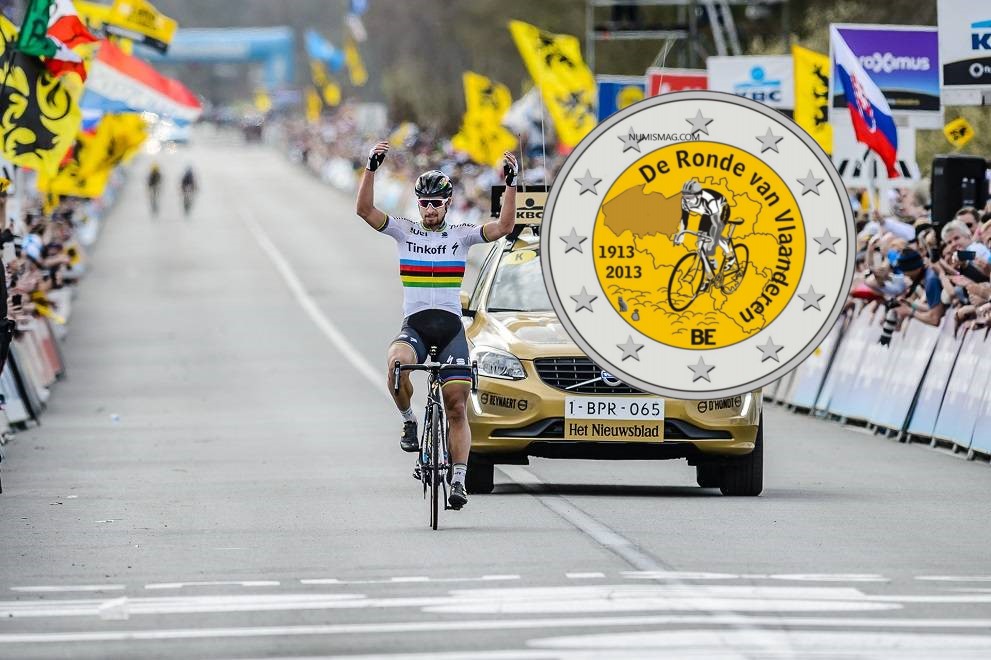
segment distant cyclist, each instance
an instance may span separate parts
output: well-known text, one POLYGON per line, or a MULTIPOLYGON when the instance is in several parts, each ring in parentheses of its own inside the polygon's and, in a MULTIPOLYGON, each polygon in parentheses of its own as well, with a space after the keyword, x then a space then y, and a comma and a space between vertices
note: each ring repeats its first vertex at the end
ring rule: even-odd
POLYGON ((153 163, 150 169, 147 181, 147 185, 149 194, 149 198, 151 206, 152 214, 158 216, 160 193, 163 176, 157 163, 153 163))
POLYGON ((185 215, 189 215, 197 188, 197 184, 195 176, 191 166, 187 166, 181 179, 180 185, 183 201, 183 207, 185 215))
POLYGON ((683 241, 688 219, 692 212, 701 215, 698 229, 698 233, 708 233, 712 239, 706 247, 706 255, 713 271, 717 267, 714 257, 717 244, 725 256, 724 269, 731 269, 735 263, 735 257, 726 238, 722 235, 723 229, 729 217, 729 209, 724 195, 715 190, 703 188, 697 179, 693 178, 685 182, 682 191, 682 212, 678 232, 673 239, 674 245, 681 245, 683 241))
POLYGON ((411 408, 413 389, 408 372, 403 372, 398 393, 393 393, 393 363, 416 364, 425 362, 430 346, 437 346, 439 362, 466 366, 464 370, 448 370, 442 374, 444 404, 447 416, 449 444, 453 470, 449 504, 456 510, 468 503, 464 484, 471 441, 466 406, 471 380, 469 351, 461 318, 460 288, 464 273, 468 248, 475 244, 495 241, 509 234, 515 224, 517 161, 511 152, 504 153, 503 171, 507 187, 499 219, 479 226, 471 223, 448 223, 447 216, 455 188, 449 177, 437 170, 426 171, 416 179, 414 187, 420 218, 416 220, 388 215, 374 206, 374 174, 390 149, 387 141, 376 143, 369 153, 366 170, 362 175, 357 195, 356 212, 370 227, 393 238, 397 242, 400 274, 404 289, 404 319, 400 332, 388 350, 385 382, 404 420, 404 427, 400 445, 405 452, 417 452, 419 448, 416 417, 411 408))

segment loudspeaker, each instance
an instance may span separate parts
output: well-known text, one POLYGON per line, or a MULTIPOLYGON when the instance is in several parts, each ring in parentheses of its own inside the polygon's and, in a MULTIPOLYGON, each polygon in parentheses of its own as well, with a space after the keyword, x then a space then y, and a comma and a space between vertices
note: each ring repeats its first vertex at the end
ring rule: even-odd
POLYGON ((931 187, 932 223, 937 226, 941 226, 953 218, 956 212, 964 206, 973 206, 981 209, 988 200, 987 162, 979 156, 959 155, 939 155, 934 158, 932 166, 931 187))

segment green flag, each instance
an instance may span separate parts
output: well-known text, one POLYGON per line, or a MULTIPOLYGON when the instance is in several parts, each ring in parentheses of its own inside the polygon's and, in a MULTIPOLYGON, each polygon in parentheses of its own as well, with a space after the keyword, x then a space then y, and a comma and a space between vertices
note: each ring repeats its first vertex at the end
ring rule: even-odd
POLYGON ((20 51, 28 55, 39 57, 52 57, 58 52, 58 48, 52 40, 48 38, 47 34, 51 12, 51 6, 54 0, 30 0, 24 20, 21 28, 17 46, 20 51))

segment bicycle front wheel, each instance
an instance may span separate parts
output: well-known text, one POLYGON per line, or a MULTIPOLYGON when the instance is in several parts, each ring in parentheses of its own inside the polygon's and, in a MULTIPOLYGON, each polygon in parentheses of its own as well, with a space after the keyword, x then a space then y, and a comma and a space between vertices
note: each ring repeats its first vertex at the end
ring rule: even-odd
POLYGON ((443 429, 442 412, 438 403, 433 403, 432 408, 432 416, 433 420, 429 440, 431 444, 431 458, 429 467, 430 477, 430 525, 433 530, 437 530, 441 495, 441 472, 440 468, 442 460, 441 453, 443 445, 443 429))
POLYGON ((682 257, 677 263, 670 276, 667 293, 669 305, 673 311, 682 311, 688 308, 697 297, 701 291, 705 276, 705 269, 701 259, 697 253, 691 253, 682 257))

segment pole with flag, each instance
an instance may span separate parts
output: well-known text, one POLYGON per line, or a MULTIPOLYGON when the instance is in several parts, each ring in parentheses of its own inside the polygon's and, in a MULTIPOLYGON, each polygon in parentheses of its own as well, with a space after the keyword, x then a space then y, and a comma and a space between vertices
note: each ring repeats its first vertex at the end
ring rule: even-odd
POLYGON ((897 132, 891 109, 882 92, 866 72, 859 61, 835 27, 830 27, 830 40, 835 69, 835 77, 841 84, 857 141, 864 144, 879 157, 886 167, 889 179, 900 176, 896 167, 898 142, 897 132))

